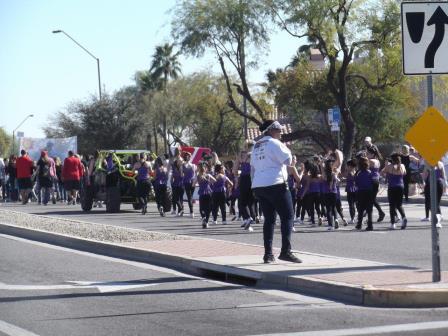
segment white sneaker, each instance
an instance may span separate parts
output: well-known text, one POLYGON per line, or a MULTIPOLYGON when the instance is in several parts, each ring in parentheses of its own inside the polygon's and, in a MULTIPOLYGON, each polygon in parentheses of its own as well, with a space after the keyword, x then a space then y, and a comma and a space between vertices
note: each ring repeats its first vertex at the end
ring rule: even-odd
POLYGON ((292 232, 296 232, 296 230, 294 226, 292 226, 292 232))
POLYGON ((395 223, 391 223, 390 228, 390 230, 395 230, 396 228, 396 224, 395 223))
POLYGON ((213 225, 217 225, 217 221, 214 220, 213 223, 213 225))
POLYGON ((246 224, 244 228, 245 230, 249 230, 250 232, 251 225, 253 222, 253 220, 251 219, 249 219, 246 224))
POLYGON ((190 213, 190 217, 192 218, 196 217, 194 215, 194 213, 190 213))
POLYGON ((255 230, 251 227, 253 226, 249 226, 247 230, 247 231, 252 232, 255 230))
POLYGON ((431 220, 427 217, 423 218, 422 217, 421 222, 428 222, 431 220))
POLYGON ((171 213, 171 215, 176 215, 176 211, 174 210, 172 210, 171 213))
POLYGON ((442 228, 442 223, 441 225, 442 218, 443 217, 439 214, 436 215, 437 220, 436 225, 437 228, 442 228))

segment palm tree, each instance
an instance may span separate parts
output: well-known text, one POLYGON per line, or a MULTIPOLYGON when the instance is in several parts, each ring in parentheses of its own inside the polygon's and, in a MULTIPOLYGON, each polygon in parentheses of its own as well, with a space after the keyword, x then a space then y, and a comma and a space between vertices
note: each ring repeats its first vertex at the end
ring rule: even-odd
MULTIPOLYGON (((156 50, 152 57, 152 61, 150 69, 150 73, 153 80, 160 83, 159 88, 166 92, 166 87, 169 79, 177 79, 181 71, 180 67, 180 63, 178 59, 180 52, 174 53, 173 54, 174 44, 165 43, 164 45, 156 46, 156 50)), ((166 116, 164 113, 163 120, 163 131, 165 146, 165 154, 167 151, 167 135, 166 116)))

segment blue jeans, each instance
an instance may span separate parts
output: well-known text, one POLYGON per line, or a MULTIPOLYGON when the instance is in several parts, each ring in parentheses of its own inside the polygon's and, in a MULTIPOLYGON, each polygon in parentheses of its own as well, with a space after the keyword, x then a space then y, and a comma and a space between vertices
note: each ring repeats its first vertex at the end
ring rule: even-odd
POLYGON ((273 186, 254 188, 253 191, 261 206, 265 220, 264 219, 263 233, 265 253, 267 255, 272 255, 272 248, 276 216, 277 212, 281 221, 281 226, 282 242, 281 253, 287 253, 291 251, 291 235, 293 224, 294 211, 290 192, 286 184, 278 184, 273 186))

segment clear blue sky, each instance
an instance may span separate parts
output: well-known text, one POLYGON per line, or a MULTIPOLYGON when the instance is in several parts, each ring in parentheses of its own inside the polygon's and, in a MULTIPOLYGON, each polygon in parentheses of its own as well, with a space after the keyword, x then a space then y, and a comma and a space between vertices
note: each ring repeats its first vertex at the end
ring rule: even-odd
MULTIPOLYGON (((82 100, 98 93, 98 83, 96 61, 63 34, 52 34, 52 30, 60 29, 65 31, 80 43, 94 55, 100 59, 102 83, 107 92, 111 92, 133 83, 133 76, 137 70, 148 69, 155 46, 170 41, 170 29, 171 15, 168 11, 176 4, 174 0, 0 0, 0 125, 10 134, 28 114, 34 114, 34 118, 28 119, 18 131, 23 131, 28 137, 44 137, 42 127, 48 123, 49 116, 63 110, 70 102, 82 100)), ((261 82, 267 70, 285 66, 289 61, 300 44, 298 40, 290 37, 285 33, 278 33, 273 36, 269 55, 262 61, 258 70, 252 72, 250 80, 254 82, 261 82)), ((183 74, 187 74, 212 67, 215 61, 212 56, 201 59, 181 58, 183 74)), ((218 73, 218 67, 214 67, 218 73)))

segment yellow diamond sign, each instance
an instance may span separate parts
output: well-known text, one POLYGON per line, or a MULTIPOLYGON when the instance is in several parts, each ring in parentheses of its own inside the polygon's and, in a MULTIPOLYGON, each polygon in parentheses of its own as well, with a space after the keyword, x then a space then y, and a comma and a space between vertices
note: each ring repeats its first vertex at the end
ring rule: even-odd
POLYGON ((439 160, 443 157, 448 150, 448 122, 444 117, 439 110, 431 106, 423 114, 405 135, 405 139, 414 147, 431 166, 435 166, 439 160))

